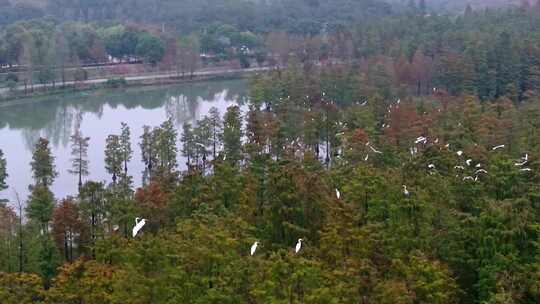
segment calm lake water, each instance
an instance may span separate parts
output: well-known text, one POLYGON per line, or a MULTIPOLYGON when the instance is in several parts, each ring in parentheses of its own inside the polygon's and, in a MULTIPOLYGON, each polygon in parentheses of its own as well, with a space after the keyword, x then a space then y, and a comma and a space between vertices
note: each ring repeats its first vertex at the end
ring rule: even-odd
MULTIPOLYGON (((8 181, 10 188, 0 193, 0 199, 15 200, 15 190, 20 194, 22 200, 26 200, 28 193, 28 185, 33 183, 29 164, 31 160, 33 147, 40 136, 50 140, 53 153, 56 158, 55 163, 59 175, 53 185, 52 190, 57 198, 77 194, 77 178, 69 174, 71 154, 70 137, 75 127, 77 116, 82 117, 81 128, 83 135, 91 138, 88 153, 90 164, 90 175, 87 179, 110 182, 110 177, 104 169, 104 158, 105 140, 109 134, 120 134, 120 122, 126 122, 131 128, 134 157, 129 166, 130 174, 134 176, 135 185, 140 186, 143 167, 141 160, 139 143, 144 125, 157 126, 171 116, 176 124, 180 138, 183 123, 196 121, 206 115, 211 107, 217 107, 223 115, 229 105, 244 104, 247 100, 245 80, 224 80, 183 84, 174 86, 133 88, 125 90, 94 91, 23 101, 15 105, 0 107, 0 146, 7 159, 9 176, 8 181)), ((179 155, 179 163, 182 170, 186 163, 179 155)))

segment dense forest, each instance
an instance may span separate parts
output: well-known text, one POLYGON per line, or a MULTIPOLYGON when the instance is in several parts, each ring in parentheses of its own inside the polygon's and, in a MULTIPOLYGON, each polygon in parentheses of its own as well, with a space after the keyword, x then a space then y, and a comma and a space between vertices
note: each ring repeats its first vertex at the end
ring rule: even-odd
MULTIPOLYGON (((131 126, 121 123, 107 138, 103 165, 111 176, 107 182, 95 181, 88 169, 87 151, 90 139, 76 127, 71 139, 72 169, 58 173, 48 139, 42 137, 35 144, 31 165, 33 179, 29 196, 0 204, 0 303, 311 303, 444 304, 448 303, 529 304, 540 302, 540 5, 524 1, 520 7, 476 11, 469 7, 459 16, 428 14, 423 0, 395 13, 378 2, 357 1, 363 5, 374 5, 376 18, 359 20, 349 6, 356 1, 336 1, 331 17, 350 21, 310 31, 295 31, 293 26, 245 18, 256 25, 241 24, 240 17, 220 23, 176 26, 196 29, 188 32, 165 32, 151 25, 160 13, 149 10, 134 24, 82 23, 106 17, 94 10, 74 14, 68 5, 56 12, 77 20, 59 24, 55 19, 38 19, 10 24, 2 29, 3 64, 33 66, 38 73, 49 62, 99 61, 92 53, 124 59, 135 56, 157 65, 202 52, 242 59, 233 51, 253 40, 252 48, 264 54, 260 62, 276 68, 250 78, 248 107, 231 106, 224 114, 215 109, 198 121, 178 128, 171 120, 145 128, 137 146, 131 146, 131 126), (58 174, 71 174, 78 183, 77 197, 55 197, 50 188, 58 174), (140 154, 144 163, 143 187, 134 189, 131 164, 134 153, 140 154), (41 51, 68 53, 57 61, 47 61, 41 51), (188 161, 185 165, 177 163, 181 154, 188 161), (174 44, 177 56, 167 56, 174 44), (155 45, 163 45, 155 58, 155 45)), ((298 20, 295 3, 326 9, 327 1, 291 1, 288 20, 298 20)), ((0 149, 0 190, 8 189, 6 168, 10 164, 0 149)), ((61 78, 61 64, 49 64, 50 79, 61 78)), ((317 24, 324 21, 315 10, 304 17, 317 24)), ((260 2, 273 9, 286 2, 260 2)), ((194 7, 211 1, 189 1, 194 7)), ((167 8, 161 14, 178 12, 167 8)), ((255 55, 244 63, 258 61, 255 55)))

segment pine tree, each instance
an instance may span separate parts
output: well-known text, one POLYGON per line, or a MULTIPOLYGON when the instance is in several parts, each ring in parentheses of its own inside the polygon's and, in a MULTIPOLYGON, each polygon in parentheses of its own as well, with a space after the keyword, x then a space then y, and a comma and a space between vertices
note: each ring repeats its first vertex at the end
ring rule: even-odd
POLYGON ((222 125, 223 124, 219 110, 215 107, 212 107, 209 112, 210 116, 209 117, 209 122, 212 134, 212 148, 213 158, 215 159, 217 155, 217 150, 220 146, 221 144, 220 137, 221 139, 222 125))
POLYGON ((39 186, 33 187, 32 192, 28 200, 27 206, 25 210, 28 218, 38 224, 39 224, 41 231, 44 234, 48 233, 49 222, 51 221, 54 208, 54 197, 51 191, 47 187, 42 185, 37 185, 39 186))
POLYGON ((108 173, 112 175, 112 180, 114 185, 116 185, 117 179, 123 172, 123 168, 124 152, 122 148, 119 136, 115 135, 109 135, 106 140, 105 161, 105 168, 108 173))
POLYGON ((34 178, 36 185, 40 185, 45 187, 49 187, 54 181, 58 174, 55 170, 54 158, 49 147, 49 141, 44 138, 40 138, 35 146, 32 158, 31 166, 34 178))
POLYGON ((188 123, 184 123, 183 126, 183 130, 181 138, 182 146, 181 150, 182 156, 184 156, 187 160, 187 164, 188 168, 191 165, 196 153, 195 141, 195 137, 192 126, 188 123))
POLYGON ((119 140, 122 153, 122 159, 124 167, 124 175, 127 176, 128 174, 128 163, 131 161, 133 153, 131 146, 131 134, 129 126, 126 123, 122 122, 121 125, 121 134, 119 140))
POLYGON ((83 183, 82 178, 89 175, 89 164, 88 157, 89 137, 84 137, 78 129, 71 137, 71 145, 72 149, 71 154, 73 158, 71 159, 72 165, 72 169, 68 170, 69 173, 78 176, 78 184, 79 190, 83 183))
POLYGON ((0 191, 7 189, 8 185, 7 186, 6 180, 8 176, 7 169, 7 163, 5 157, 4 159, 4 154, 2 150, 0 148, 0 191))
POLYGON ((242 144, 241 140, 243 135, 241 118, 240 109, 238 106, 232 106, 227 109, 224 118, 223 139, 224 148, 224 152, 227 158, 227 160, 235 164, 241 159, 242 148, 242 144))

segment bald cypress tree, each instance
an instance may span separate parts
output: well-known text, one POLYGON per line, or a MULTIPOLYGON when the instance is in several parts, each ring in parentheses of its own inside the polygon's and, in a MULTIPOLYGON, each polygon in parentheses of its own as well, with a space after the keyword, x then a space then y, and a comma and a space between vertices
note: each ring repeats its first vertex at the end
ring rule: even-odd
POLYGON ((40 185, 45 187, 49 187, 54 181, 58 174, 55 167, 54 160, 55 159, 51 152, 49 145, 49 141, 44 138, 40 138, 36 144, 34 150, 32 158, 31 165, 33 176, 36 185, 40 185))

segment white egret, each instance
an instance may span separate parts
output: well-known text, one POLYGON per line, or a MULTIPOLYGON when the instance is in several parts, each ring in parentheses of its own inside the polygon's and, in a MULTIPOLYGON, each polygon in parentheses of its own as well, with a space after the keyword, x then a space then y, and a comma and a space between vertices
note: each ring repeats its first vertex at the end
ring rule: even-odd
POLYGON ((523 160, 528 161, 529 156, 530 155, 526 154, 525 155, 523 158, 523 160))
POLYGON ((251 246, 250 255, 252 256, 254 255, 259 244, 259 242, 257 241, 251 246))
POLYGON ((143 227, 146 223, 146 219, 144 219, 136 218, 135 220, 136 224, 133 229, 132 232, 133 237, 137 237, 136 236, 138 233, 143 227))
POLYGON ((519 171, 526 172, 530 172, 533 170, 529 168, 524 168, 519 171))
POLYGON ((492 150, 493 151, 500 149, 504 149, 505 147, 505 145, 500 145, 493 147, 492 150))
POLYGON ((463 178, 464 182, 466 180, 473 180, 474 182, 474 178, 470 176, 467 176, 463 178))
POLYGON ((470 159, 466 160, 467 167, 468 166, 470 166, 472 162, 472 159, 470 159))
POLYGON ((365 159, 364 157, 364 161, 366 161, 367 162, 369 158, 369 154, 366 154, 365 159))
POLYGON ((401 186, 403 187, 403 192, 405 196, 409 196, 410 194, 410 192, 408 190, 406 185, 401 186))
POLYGON ((428 167, 430 169, 435 169, 435 165, 433 164, 429 164, 428 167))
POLYGON ((382 154, 382 152, 377 150, 373 147, 370 145, 369 147, 373 152, 378 154, 382 154))
POLYGON ((479 163, 474 167, 479 168, 481 168, 482 167, 481 163, 479 163))
POLYGON ((488 174, 488 172, 487 171, 483 169, 480 169, 476 171, 475 174, 478 175, 480 173, 488 174))
POLYGON ((454 169, 457 169, 464 170, 466 169, 462 166, 455 166, 454 169))
POLYGON ((437 145, 439 142, 439 138, 436 138, 436 140, 434 141, 437 145))
POLYGON ((340 198, 341 195, 339 190, 337 189, 335 189, 335 191, 337 199, 341 199, 340 198))
POLYGON ((397 101, 397 104, 400 104, 401 100, 399 98, 397 101))
POLYGON ((462 152, 461 150, 457 152, 457 154, 460 158, 463 154, 463 150, 462 152))
POLYGON ((419 137, 418 137, 415 142, 415 144, 423 143, 425 144, 427 142, 427 138, 423 137, 423 136, 419 137))
POLYGON ((299 240, 298 238, 298 243, 296 245, 295 250, 295 254, 299 253, 299 250, 300 252, 302 245, 302 241, 304 241, 300 238, 299 240))
POLYGON ((523 166, 529 162, 526 160, 520 163, 515 163, 515 166, 523 166))
POLYGON ((362 106, 366 106, 368 101, 367 100, 365 101, 360 105, 362 106))
POLYGON ((450 144, 446 144, 445 147, 446 148, 450 148, 450 144))

